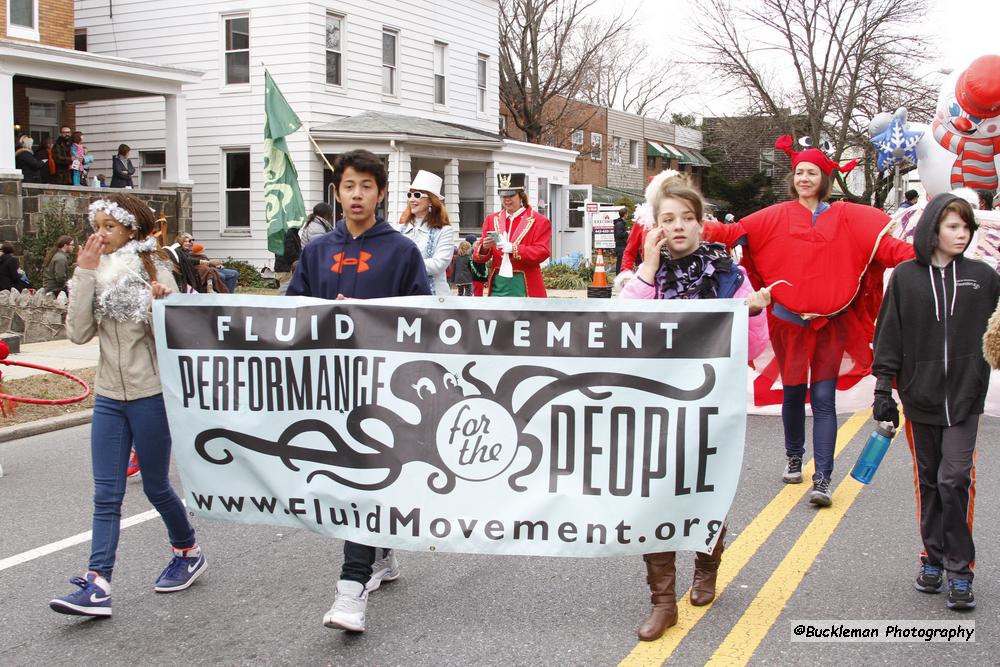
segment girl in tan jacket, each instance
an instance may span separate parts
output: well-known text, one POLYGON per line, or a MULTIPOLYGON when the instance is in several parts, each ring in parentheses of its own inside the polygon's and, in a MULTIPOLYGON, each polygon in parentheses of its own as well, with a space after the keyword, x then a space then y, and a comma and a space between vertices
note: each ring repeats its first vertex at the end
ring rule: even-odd
POLYGON ((110 616, 112 611, 110 582, 115 561, 129 454, 133 447, 141 463, 144 493, 163 518, 174 555, 153 586, 157 592, 167 593, 187 589, 207 566, 182 502, 170 485, 168 477, 171 442, 155 352, 151 316, 152 301, 177 290, 168 262, 158 253, 155 238, 151 236, 156 221, 152 212, 141 200, 120 193, 94 202, 89 208, 89 219, 94 231, 78 254, 77 268, 72 280, 66 325, 69 338, 79 345, 98 335, 100 342, 91 437, 91 455, 95 486, 91 557, 86 575, 70 580, 79 589, 49 602, 55 612, 87 616, 110 616))

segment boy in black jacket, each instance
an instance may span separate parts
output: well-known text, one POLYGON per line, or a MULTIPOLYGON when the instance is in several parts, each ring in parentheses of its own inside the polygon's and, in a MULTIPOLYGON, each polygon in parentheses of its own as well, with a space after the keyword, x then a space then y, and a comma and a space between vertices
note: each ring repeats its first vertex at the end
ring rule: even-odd
POLYGON ((907 419, 907 433, 917 472, 919 521, 924 550, 915 587, 921 592, 938 593, 944 588, 943 571, 947 571, 949 609, 970 609, 976 607, 972 587, 975 552, 972 534, 975 447, 980 416, 983 412, 990 372, 982 352, 982 337, 1000 296, 1000 276, 985 263, 963 257, 977 226, 970 204, 951 194, 939 194, 929 203, 917 225, 914 238, 915 259, 899 265, 891 277, 878 318, 873 372, 877 379, 873 409, 874 419, 898 424, 899 416, 891 391, 895 378, 907 419))
MULTIPOLYGON (((416 245, 374 214, 385 194, 387 186, 387 172, 381 160, 369 151, 357 150, 340 155, 335 163, 332 177, 337 199, 344 211, 344 219, 338 222, 333 231, 317 238, 304 247, 287 291, 288 296, 304 295, 330 299, 360 299, 430 294, 423 258, 416 245)), ((363 633, 368 594, 383 583, 398 578, 399 572, 394 552, 345 540, 344 559, 333 605, 323 618, 324 626, 363 633)))

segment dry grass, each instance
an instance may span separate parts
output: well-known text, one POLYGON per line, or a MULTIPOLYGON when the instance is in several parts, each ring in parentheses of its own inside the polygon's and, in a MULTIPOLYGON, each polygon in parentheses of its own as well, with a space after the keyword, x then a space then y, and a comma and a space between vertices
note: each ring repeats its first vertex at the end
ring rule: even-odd
MULTIPOLYGON (((91 394, 81 402, 64 405, 40 405, 24 403, 17 403, 14 407, 13 414, 0 418, 0 428, 53 417, 89 409, 93 407, 94 400, 93 387, 96 368, 86 368, 68 372, 87 382, 91 387, 91 394)), ((67 378, 48 373, 3 382, 2 391, 6 394, 35 398, 52 399, 67 398, 79 394, 82 389, 79 385, 67 378)))

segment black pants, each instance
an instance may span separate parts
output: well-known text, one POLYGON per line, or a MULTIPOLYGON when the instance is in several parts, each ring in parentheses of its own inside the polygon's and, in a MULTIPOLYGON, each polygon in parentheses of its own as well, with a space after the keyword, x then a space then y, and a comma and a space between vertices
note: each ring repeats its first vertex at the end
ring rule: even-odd
POLYGON ((616 261, 615 272, 616 274, 620 273, 622 260, 623 256, 626 246, 618 246, 616 245, 615 249, 616 257, 616 261))
POLYGON ((348 541, 344 542, 344 559, 340 579, 358 582, 363 585, 367 584, 372 574, 372 565, 379 558, 378 553, 383 558, 389 554, 390 550, 360 544, 348 541))
POLYGON ((950 578, 972 579, 975 555, 972 531, 975 492, 974 479, 974 455, 980 415, 971 415, 962 422, 949 427, 912 422, 907 423, 917 475, 917 495, 920 531, 925 550, 924 559, 931 564, 943 566, 950 578))

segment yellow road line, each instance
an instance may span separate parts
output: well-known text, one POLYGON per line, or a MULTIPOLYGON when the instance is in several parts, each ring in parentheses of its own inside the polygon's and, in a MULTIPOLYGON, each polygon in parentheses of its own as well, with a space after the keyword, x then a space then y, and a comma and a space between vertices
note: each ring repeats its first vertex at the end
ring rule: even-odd
MULTIPOLYGON (((717 580, 716 590, 717 596, 721 594, 810 488, 809 484, 786 485, 725 550, 717 580)), ((662 665, 672 654, 687 635, 708 611, 712 605, 697 607, 690 604, 689 591, 678 598, 678 623, 669 629, 659 640, 652 642, 641 642, 619 663, 619 667, 632 667, 662 665)), ((838 457, 860 429, 871 417, 870 410, 862 410, 852 415, 838 430, 834 458, 838 457)), ((814 470, 814 461, 810 460, 803 468, 803 479, 810 480, 814 470)))
POLYGON ((747 664, 759 645, 767 635, 809 569, 864 486, 848 475, 836 488, 834 507, 819 511, 768 580, 706 664, 714 666, 741 666, 747 664))

